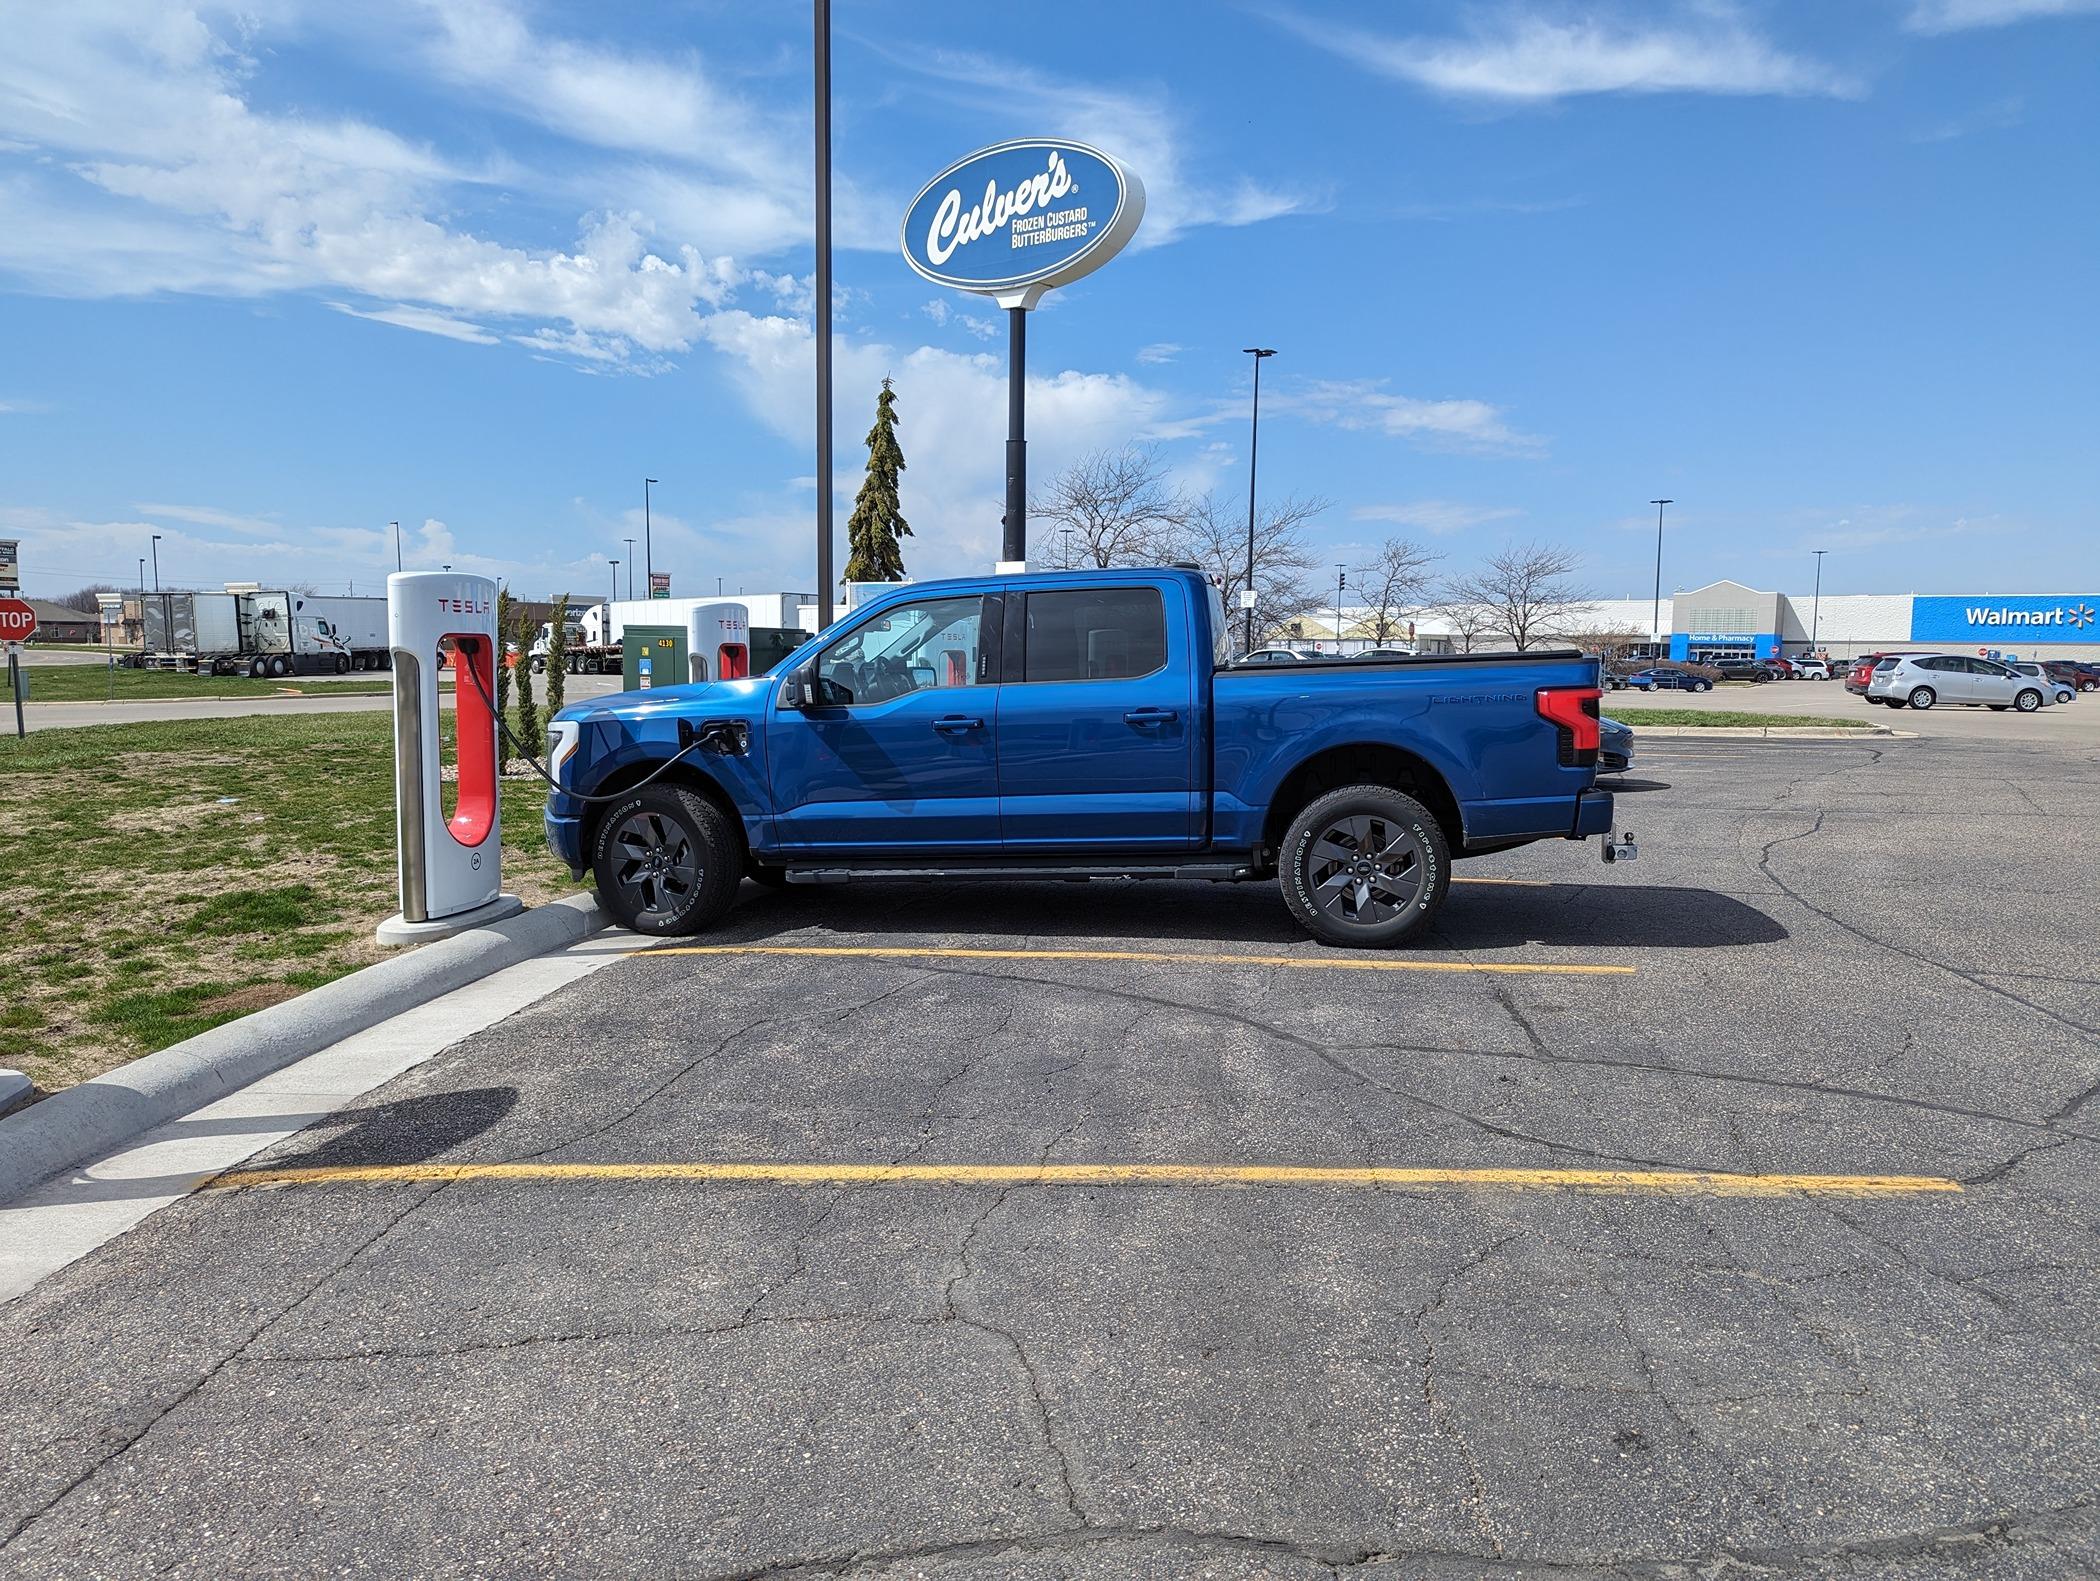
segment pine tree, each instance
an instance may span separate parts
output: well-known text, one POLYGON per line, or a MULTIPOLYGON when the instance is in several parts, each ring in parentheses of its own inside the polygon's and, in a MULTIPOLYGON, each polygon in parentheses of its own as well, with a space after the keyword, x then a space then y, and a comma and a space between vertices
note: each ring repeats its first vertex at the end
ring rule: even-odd
POLYGON ((847 581, 892 582, 905 579, 900 539, 912 533, 900 510, 899 478, 906 465, 896 435, 895 399, 890 378, 885 377, 878 397, 876 419, 865 441, 869 453, 865 477, 848 524, 849 556, 844 574, 847 581))
MULTIPOLYGON (((494 703, 499 719, 507 712, 510 684, 510 671, 506 661, 504 643, 510 632, 512 621, 512 600, 507 584, 500 584, 495 614, 494 703)), ((464 678, 456 674, 455 681, 460 682, 464 678)))
POLYGON ((519 747, 528 758, 539 758, 544 751, 540 718, 533 695, 532 672, 528 654, 535 628, 530 618, 530 609, 520 605, 516 633, 520 651, 520 662, 515 675, 518 721, 517 737, 519 747))
POLYGON ((569 603, 569 596, 565 592, 555 600, 549 630, 546 660, 546 712, 550 720, 564 706, 567 657, 566 617, 569 603))

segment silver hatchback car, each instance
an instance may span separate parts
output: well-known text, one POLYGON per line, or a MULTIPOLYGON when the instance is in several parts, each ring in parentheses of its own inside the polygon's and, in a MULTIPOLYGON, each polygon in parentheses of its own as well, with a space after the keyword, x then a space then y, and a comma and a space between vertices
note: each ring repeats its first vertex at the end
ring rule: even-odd
POLYGON ((1941 705, 1981 706, 2030 712, 2053 703, 2052 688, 1991 660, 1960 655, 1908 654, 1881 659, 1870 678, 1866 696, 1870 702, 1922 710, 1941 705))

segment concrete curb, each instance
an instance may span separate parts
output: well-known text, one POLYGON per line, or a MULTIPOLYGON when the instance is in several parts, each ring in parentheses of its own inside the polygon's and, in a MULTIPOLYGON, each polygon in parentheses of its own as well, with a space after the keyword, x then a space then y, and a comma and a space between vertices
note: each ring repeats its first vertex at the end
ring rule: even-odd
POLYGON ((111 1151, 130 1139, 402 1012, 515 964, 585 939, 610 924, 592 896, 572 896, 474 931, 426 945, 131 1062, 0 1120, 0 1204, 56 1174, 111 1151))
POLYGON ((1642 726, 1636 714, 1613 716, 1635 730, 1638 736, 1661 737, 1704 737, 1750 739, 1864 740, 1897 738, 1914 740, 1916 733, 1882 726, 1860 727, 1813 727, 1803 726, 1757 727, 1642 726))

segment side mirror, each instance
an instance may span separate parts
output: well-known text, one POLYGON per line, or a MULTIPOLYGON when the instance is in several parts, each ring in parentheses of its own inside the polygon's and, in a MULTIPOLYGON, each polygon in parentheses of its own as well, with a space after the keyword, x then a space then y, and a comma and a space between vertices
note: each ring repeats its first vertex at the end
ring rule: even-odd
POLYGON ((783 680, 780 703, 782 707, 802 710, 814 706, 816 699, 816 676, 814 663, 809 663, 791 672, 783 680))

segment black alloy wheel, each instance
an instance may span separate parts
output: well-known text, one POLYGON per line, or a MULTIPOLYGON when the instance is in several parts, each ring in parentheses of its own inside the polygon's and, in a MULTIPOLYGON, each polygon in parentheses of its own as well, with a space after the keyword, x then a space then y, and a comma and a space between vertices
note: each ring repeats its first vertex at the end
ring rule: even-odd
POLYGON ((1329 792, 1301 811, 1286 834, 1279 860, 1279 881, 1291 912, 1318 938, 1330 943, 1372 948, 1393 944, 1426 923, 1442 903, 1449 885, 1449 856, 1444 836, 1430 813, 1415 799, 1386 786, 1360 785, 1329 792))
POLYGON ((743 872, 741 842, 721 811, 705 798, 683 787, 649 786, 612 805, 600 821, 593 840, 593 868, 600 899, 621 924, 637 932, 658 935, 693 933, 720 919, 733 901, 743 872))

